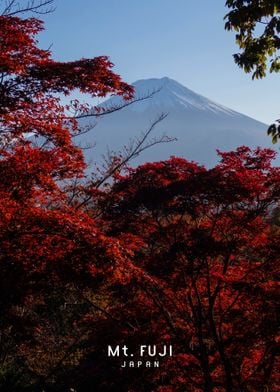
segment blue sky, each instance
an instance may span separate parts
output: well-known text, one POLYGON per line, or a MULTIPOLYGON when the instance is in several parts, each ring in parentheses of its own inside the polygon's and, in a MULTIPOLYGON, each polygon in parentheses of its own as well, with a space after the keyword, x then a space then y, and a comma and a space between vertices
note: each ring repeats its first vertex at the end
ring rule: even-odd
POLYGON ((280 117, 280 108, 279 89, 280 75, 269 75, 266 79, 254 81, 235 65, 232 56, 238 49, 235 44, 234 33, 225 31, 223 17, 227 11, 224 5, 224 0, 109 0, 56 0, 56 9, 54 13, 44 16, 46 31, 40 34, 40 45, 46 48, 52 44, 52 50, 55 58, 64 61, 107 54, 115 65, 115 70, 129 83, 139 79, 168 76, 183 84, 187 87, 219 103, 268 123, 280 117))

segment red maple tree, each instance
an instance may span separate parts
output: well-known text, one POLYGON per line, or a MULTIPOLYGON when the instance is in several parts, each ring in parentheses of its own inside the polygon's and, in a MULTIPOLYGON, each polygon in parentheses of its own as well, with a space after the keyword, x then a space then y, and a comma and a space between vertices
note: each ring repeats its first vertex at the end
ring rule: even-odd
MULTIPOLYGON (((79 132, 77 120, 69 115, 68 108, 63 106, 60 99, 61 95, 69 95, 76 90, 89 94, 93 97, 109 94, 116 94, 128 99, 133 96, 133 88, 123 82, 119 76, 112 71, 113 64, 104 56, 65 63, 58 62, 52 59, 50 50, 39 49, 36 36, 43 28, 43 22, 35 18, 23 18, 8 13, 0 16, 0 216, 1 277, 0 284, 2 292, 0 302, 1 313, 6 315, 1 320, 1 371, 5 378, 5 369, 10 367, 13 359, 19 356, 19 351, 15 354, 13 350, 32 338, 38 321, 34 315, 34 306, 45 303, 47 293, 72 281, 78 281, 80 275, 92 277, 91 267, 102 262, 105 269, 120 253, 118 244, 101 233, 95 221, 88 215, 69 206, 67 193, 64 188, 64 182, 84 175, 85 164, 81 150, 72 143, 71 133, 79 132), (34 141, 39 138, 42 142, 39 147, 34 141)), ((74 101, 75 109, 83 109, 79 102, 74 101)))
POLYGON ((195 391, 238 391, 277 390, 279 375, 277 371, 277 346, 279 342, 276 313, 277 273, 277 258, 279 254, 279 229, 270 225, 271 212, 279 202, 279 169, 270 165, 275 152, 259 149, 252 151, 246 147, 241 147, 234 152, 221 153, 221 163, 214 168, 209 170, 180 158, 172 158, 167 161, 146 164, 119 178, 110 191, 105 193, 101 203, 104 219, 109 221, 107 234, 125 242, 132 253, 132 262, 127 262, 119 276, 119 290, 126 305, 113 306, 114 316, 123 321, 123 328, 113 329, 116 335, 112 339, 112 330, 106 335, 103 328, 103 339, 109 344, 123 342, 136 349, 141 344, 173 344, 174 356, 163 361, 160 369, 125 369, 121 372, 115 371, 127 384, 122 390, 195 391), (141 378, 145 380, 142 389, 138 386, 141 378), (133 377, 127 377, 127 371, 133 371, 133 377))

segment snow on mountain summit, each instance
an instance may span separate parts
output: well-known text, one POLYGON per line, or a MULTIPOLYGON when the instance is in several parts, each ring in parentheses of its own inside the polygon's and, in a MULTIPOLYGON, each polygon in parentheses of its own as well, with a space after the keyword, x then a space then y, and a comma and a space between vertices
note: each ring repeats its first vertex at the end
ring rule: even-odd
MULTIPOLYGON (((130 110, 139 112, 154 108, 168 109, 174 107, 182 107, 189 110, 197 110, 210 111, 214 113, 225 113, 229 115, 238 115, 238 113, 230 109, 216 103, 196 93, 174 80, 167 77, 155 78, 139 80, 133 83, 135 90, 135 99, 145 97, 152 93, 152 96, 131 106, 130 110)), ((121 103, 122 99, 118 97, 113 97, 106 101, 106 106, 110 107, 121 103)))
MULTIPOLYGON (((218 162, 217 149, 224 151, 233 150, 239 146, 244 145, 254 148, 258 146, 274 148, 266 132, 267 125, 245 115, 232 110, 198 94, 172 79, 165 77, 158 79, 154 78, 137 81, 133 84, 135 88, 135 98, 141 99, 119 110, 101 117, 96 127, 92 133, 84 134, 77 141, 82 145, 93 144, 94 148, 85 152, 87 161, 96 161, 109 149, 117 152, 148 129, 161 113, 168 113, 168 116, 153 129, 152 138, 157 138, 164 134, 177 139, 170 143, 159 144, 142 152, 132 164, 136 165, 149 161, 155 161, 167 159, 171 156, 177 156, 192 160, 210 167, 218 162), (147 99, 140 100, 148 95, 147 99)), ((99 106, 109 109, 121 105, 123 100, 119 97, 115 96, 104 102, 99 106)), ((88 120, 84 119, 83 124, 88 120)))

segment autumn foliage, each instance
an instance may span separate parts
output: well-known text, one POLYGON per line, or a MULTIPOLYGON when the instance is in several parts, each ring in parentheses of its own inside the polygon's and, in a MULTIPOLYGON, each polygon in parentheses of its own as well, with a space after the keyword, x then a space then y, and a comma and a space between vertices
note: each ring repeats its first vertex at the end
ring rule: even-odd
MULTIPOLYGON (((279 338, 277 331, 276 303, 277 287, 277 256, 279 252, 279 229, 270 225, 270 212, 279 198, 279 169, 269 166, 274 153, 268 150, 251 151, 246 147, 241 147, 235 152, 221 153, 221 163, 212 169, 208 170, 184 159, 175 158, 162 162, 145 164, 117 181, 101 203, 105 218, 110 220, 108 234, 124 240, 128 234, 128 245, 134 253, 133 267, 127 266, 132 274, 120 276, 122 297, 127 298, 126 306, 116 307, 118 316, 130 326, 117 333, 116 341, 132 339, 160 344, 173 344, 176 353, 161 370, 146 371, 138 377, 150 380, 142 390, 233 391, 258 391, 261 386, 275 391, 279 382, 276 363, 277 345, 279 338)), ((134 386, 136 391, 138 381, 134 373, 136 380, 134 386)))
POLYGON ((35 305, 47 303, 48 288, 62 287, 67 282, 79 281, 79 275, 91 276, 91 268, 100 262, 109 264, 118 253, 118 246, 101 232, 94 221, 82 212, 70 208, 67 193, 64 188, 64 181, 83 176, 85 165, 82 152, 72 142, 71 133, 79 131, 76 119, 70 117, 67 109, 61 105, 57 93, 67 95, 76 89, 94 96, 104 96, 109 93, 121 95, 125 98, 130 98, 134 90, 111 71, 112 64, 107 57, 101 57, 68 63, 60 63, 53 60, 50 52, 37 48, 36 35, 43 27, 42 22, 34 18, 24 19, 14 16, 0 16, 0 71, 1 75, 0 116, 1 127, 0 162, 0 199, 1 289, 1 312, 6 315, 1 320, 1 354, 4 389, 8 388, 6 384, 7 374, 19 367, 19 374, 23 370, 17 363, 17 358, 24 356, 30 348, 26 349, 25 344, 34 338, 34 329, 38 328, 38 315, 34 314, 35 305), (39 146, 34 142, 37 138, 42 141, 39 146), (18 353, 12 352, 18 346, 18 353))
MULTIPOLYGON (((106 56, 60 64, 53 60, 50 51, 37 48, 36 35, 44 26, 38 19, 5 15, 0 17, 0 90, 1 143, 0 148, 0 232, 1 294, 0 389, 4 391, 191 391, 276 391, 280 381, 277 369, 277 346, 279 339, 277 328, 277 258, 279 254, 279 226, 273 217, 280 195, 280 170, 270 164, 275 154, 271 150, 242 147, 233 152, 220 152, 220 163, 211 170, 175 156, 166 161, 146 164, 125 173, 117 172, 109 185, 99 188, 92 181, 82 182, 85 166, 82 151, 73 144, 71 135, 79 132, 79 123, 61 103, 59 96, 68 95, 77 89, 94 97, 116 94, 130 100, 134 90, 112 71, 112 64, 106 56), (160 369, 122 369, 116 361, 107 359, 106 350, 108 344, 126 344, 135 348, 142 344, 173 344, 174 356, 162 358, 160 369)), ((76 100, 73 104, 77 110, 86 109, 76 100)))

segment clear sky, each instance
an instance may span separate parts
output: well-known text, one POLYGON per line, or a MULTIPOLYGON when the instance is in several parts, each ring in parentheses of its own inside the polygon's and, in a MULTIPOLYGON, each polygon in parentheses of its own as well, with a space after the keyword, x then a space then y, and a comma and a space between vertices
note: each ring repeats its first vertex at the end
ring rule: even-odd
POLYGON ((232 56, 238 49, 235 43, 234 33, 225 31, 223 18, 228 9, 224 6, 225 0, 66 0, 56 0, 56 9, 54 13, 44 16, 46 31, 40 35, 40 44, 45 48, 51 45, 54 57, 62 61, 107 54, 115 65, 114 70, 122 76, 125 81, 131 83, 139 79, 167 76, 176 80, 191 89, 217 102, 262 121, 269 123, 280 117, 280 103, 279 94, 280 74, 270 75, 265 79, 252 81, 250 75, 244 73, 234 62, 232 56))

